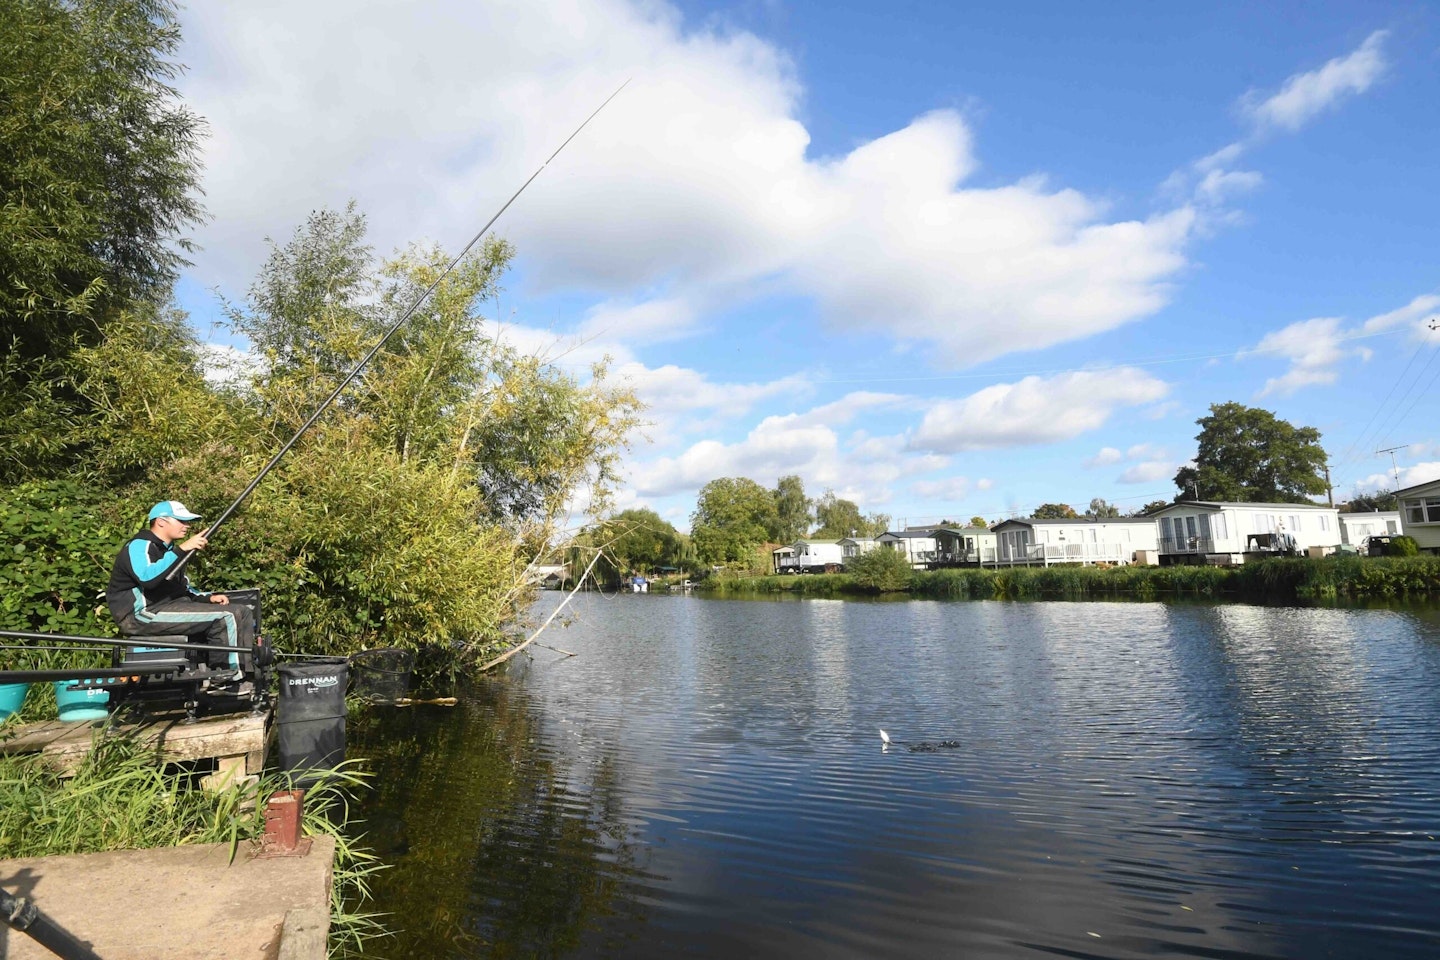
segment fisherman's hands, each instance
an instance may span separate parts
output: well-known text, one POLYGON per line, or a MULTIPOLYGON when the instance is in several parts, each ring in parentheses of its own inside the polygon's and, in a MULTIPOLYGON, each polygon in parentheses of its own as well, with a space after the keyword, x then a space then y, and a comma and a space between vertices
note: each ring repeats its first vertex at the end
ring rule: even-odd
POLYGON ((217 604, 227 604, 231 602, 227 595, 217 593, 215 594, 211 594, 208 598, 209 602, 217 604))
POLYGON ((208 540, 203 533, 198 533, 190 537, 180 544, 180 548, 185 551, 193 551, 202 549, 208 544, 208 540))

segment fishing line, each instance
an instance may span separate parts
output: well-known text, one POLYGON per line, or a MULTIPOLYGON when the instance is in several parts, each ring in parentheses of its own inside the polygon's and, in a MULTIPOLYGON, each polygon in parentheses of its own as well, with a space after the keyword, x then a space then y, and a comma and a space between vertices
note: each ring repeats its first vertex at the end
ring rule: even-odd
MULTIPOLYGON (((233 514, 281 459, 355 378, 384 345, 410 318, 522 193, 566 147, 629 83, 628 78, 588 116, 530 176, 486 223, 360 361, 292 437, 271 459, 241 493, 202 534, 207 540, 233 514)), ((174 564, 163 578, 168 582, 181 572, 196 551, 183 552, 178 563, 174 564)))

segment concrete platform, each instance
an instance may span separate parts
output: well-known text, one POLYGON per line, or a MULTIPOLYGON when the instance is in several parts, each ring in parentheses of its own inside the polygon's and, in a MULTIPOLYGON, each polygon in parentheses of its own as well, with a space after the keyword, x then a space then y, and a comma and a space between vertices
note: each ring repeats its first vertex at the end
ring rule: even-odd
MULTIPOLYGON (((315 837, 306 857, 258 858, 258 846, 242 843, 232 864, 228 843, 56 857, 0 860, 0 887, 15 896, 30 898, 48 918, 88 944, 105 960, 324 960, 334 843, 329 837, 315 837)), ((0 924, 0 960, 54 960, 54 955, 24 934, 0 924)))

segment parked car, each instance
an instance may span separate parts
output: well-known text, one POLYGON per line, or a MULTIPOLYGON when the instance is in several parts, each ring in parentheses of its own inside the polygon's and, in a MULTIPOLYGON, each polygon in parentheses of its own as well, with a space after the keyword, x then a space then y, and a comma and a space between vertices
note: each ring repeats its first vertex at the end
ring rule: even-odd
POLYGON ((1364 556, 1387 556, 1390 552, 1390 548, 1394 535, 1386 534, 1384 535, 1372 535, 1366 538, 1361 544, 1360 551, 1364 556))

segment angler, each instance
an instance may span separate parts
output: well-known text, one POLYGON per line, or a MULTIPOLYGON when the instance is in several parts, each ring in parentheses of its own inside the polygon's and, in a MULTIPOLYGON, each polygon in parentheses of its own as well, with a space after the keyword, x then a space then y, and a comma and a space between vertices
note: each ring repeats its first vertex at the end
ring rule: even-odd
MULTIPOLYGON (((204 549, 208 541, 203 533, 186 537, 190 523, 201 518, 178 501, 168 500, 157 504, 148 512, 148 525, 122 546, 115 559, 106 593, 107 607, 124 635, 132 637, 179 636, 203 639, 204 643, 232 647, 251 647, 255 633, 254 617, 248 606, 232 603, 226 594, 195 590, 187 576, 172 580, 163 576, 187 554, 204 549)), ((239 653, 211 655, 211 668, 230 667, 238 683, 242 677, 239 653)))

